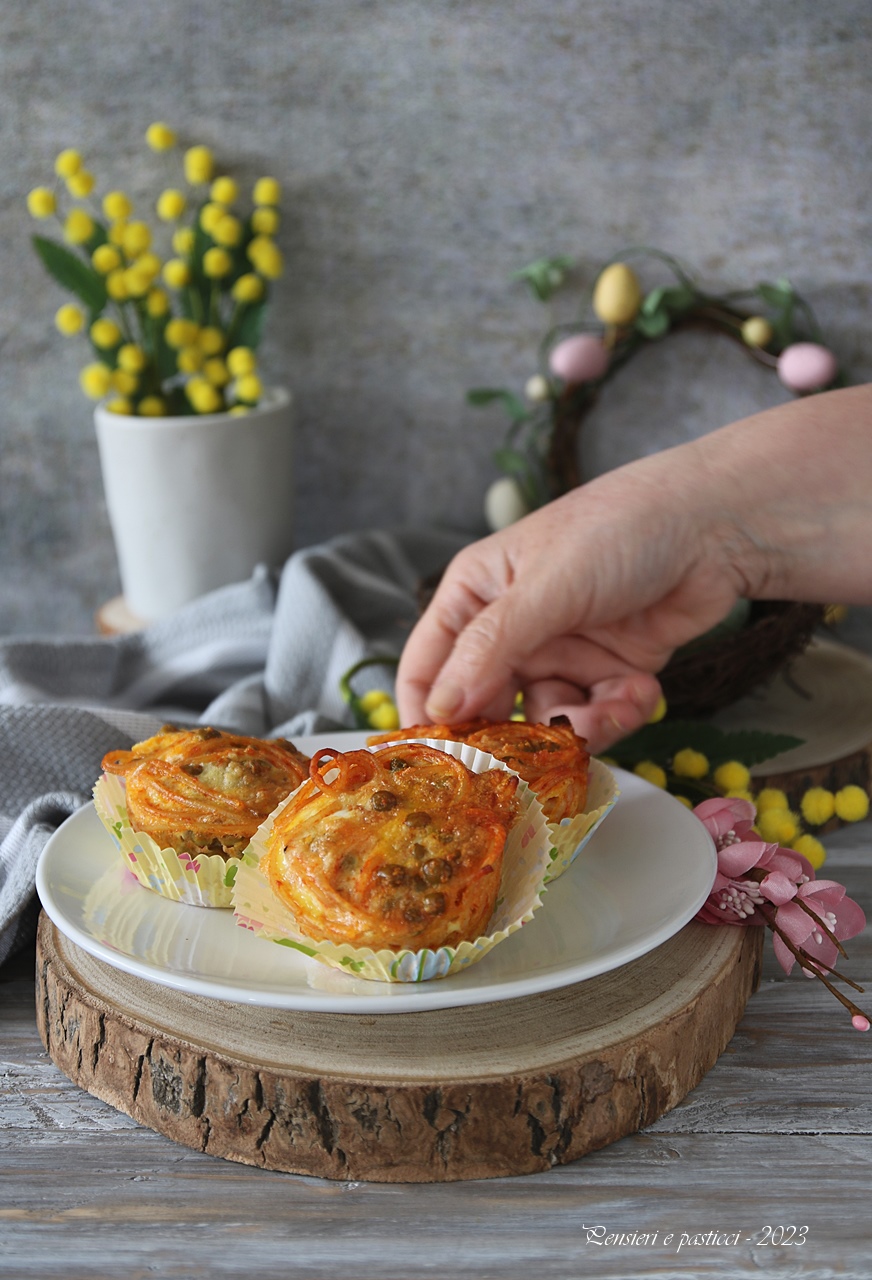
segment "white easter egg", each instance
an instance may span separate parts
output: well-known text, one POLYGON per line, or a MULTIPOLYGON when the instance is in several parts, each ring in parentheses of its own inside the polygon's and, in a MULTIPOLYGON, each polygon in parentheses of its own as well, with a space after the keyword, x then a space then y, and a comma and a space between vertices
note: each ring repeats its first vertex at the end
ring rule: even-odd
POLYGON ((810 392, 826 387, 834 380, 838 371, 838 361, 830 350, 819 344, 806 342, 792 344, 785 349, 778 358, 777 371, 779 379, 785 387, 797 393, 810 392))
POLYGON ((574 384, 595 380, 603 376, 608 368, 609 360, 609 353, 599 338, 591 334, 578 334, 567 338, 556 345, 549 355, 549 367, 554 374, 569 383, 574 384))
POLYGON ((489 487, 486 493, 484 503, 484 512, 488 527, 493 533, 509 526, 529 514, 530 508, 516 480, 512 477, 507 476, 495 480, 489 487))

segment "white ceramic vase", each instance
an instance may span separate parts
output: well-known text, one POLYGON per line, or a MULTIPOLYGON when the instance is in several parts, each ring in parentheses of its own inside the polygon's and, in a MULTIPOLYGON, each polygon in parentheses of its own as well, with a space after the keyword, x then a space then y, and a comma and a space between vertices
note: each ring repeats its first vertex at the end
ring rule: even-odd
POLYGON ((293 521, 292 396, 282 388, 265 391, 260 405, 244 415, 220 414, 154 418, 119 415, 97 406, 95 422, 105 493, 117 554, 124 598, 128 610, 143 622, 153 622, 212 589, 247 578, 258 564, 280 566, 292 550, 293 521))

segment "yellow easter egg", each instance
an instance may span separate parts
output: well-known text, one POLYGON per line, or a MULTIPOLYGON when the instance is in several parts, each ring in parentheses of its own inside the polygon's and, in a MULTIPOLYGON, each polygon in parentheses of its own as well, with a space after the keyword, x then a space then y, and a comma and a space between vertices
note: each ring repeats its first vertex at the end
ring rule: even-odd
POLYGON ((614 263, 603 270, 597 280, 594 290, 592 302, 594 312, 603 323, 610 325, 628 325, 635 319, 642 301, 642 293, 639 281, 632 269, 624 263, 614 263))

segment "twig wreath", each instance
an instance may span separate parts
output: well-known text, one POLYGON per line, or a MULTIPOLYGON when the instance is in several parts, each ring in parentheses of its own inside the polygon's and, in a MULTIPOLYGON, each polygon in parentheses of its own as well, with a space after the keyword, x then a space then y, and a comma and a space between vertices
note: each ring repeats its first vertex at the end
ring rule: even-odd
MULTIPOLYGON (((644 348, 684 329, 703 328, 737 341, 754 361, 774 371, 782 384, 795 395, 806 395, 846 384, 834 352, 823 344, 820 327, 811 306, 785 278, 719 294, 704 290, 674 257, 655 248, 637 247, 622 251, 602 267, 583 296, 577 320, 550 326, 539 346, 538 371, 528 379, 522 396, 507 388, 476 388, 467 393, 468 403, 480 407, 500 403, 510 418, 505 440, 493 457, 505 475, 489 488, 484 505, 490 528, 500 528, 583 483, 578 457, 581 428, 603 389, 644 348), (645 290, 629 261, 639 258, 666 265, 674 282, 645 290)), ((806 646, 826 613, 823 606, 785 602, 741 602, 733 614, 703 640, 678 652, 660 675, 671 714, 702 716, 723 708, 773 676, 806 646)), ((572 257, 542 257, 514 274, 545 304, 564 285, 576 264, 572 257)))

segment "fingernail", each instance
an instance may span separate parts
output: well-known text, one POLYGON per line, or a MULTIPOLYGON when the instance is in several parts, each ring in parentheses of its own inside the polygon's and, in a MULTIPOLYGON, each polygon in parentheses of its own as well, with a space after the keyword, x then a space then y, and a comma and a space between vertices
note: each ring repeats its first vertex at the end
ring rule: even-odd
POLYGON ((450 682, 444 682, 436 685, 428 698, 425 709, 433 721, 450 718, 462 705, 464 698, 462 689, 450 682))

